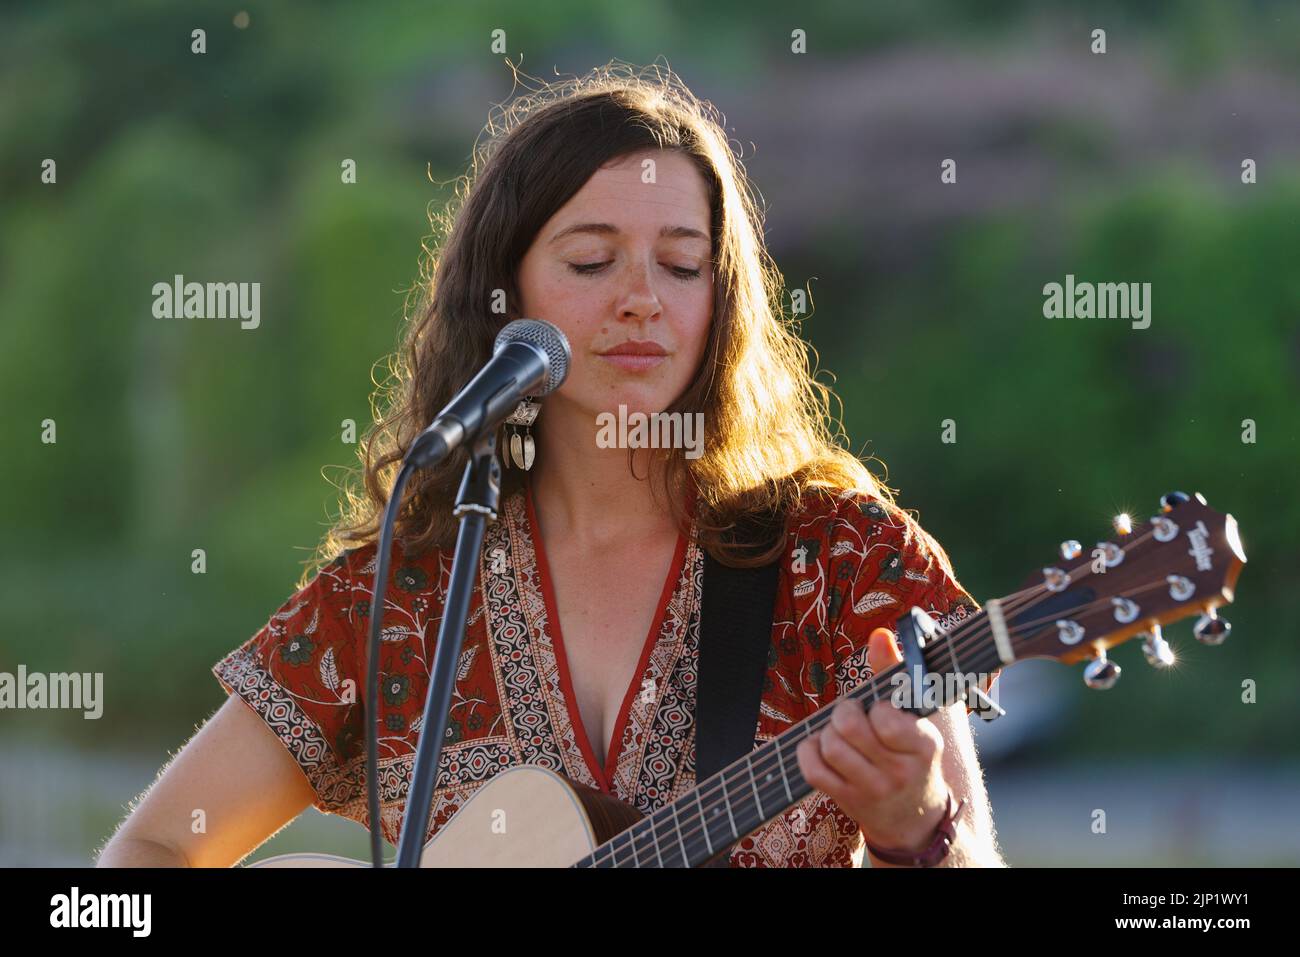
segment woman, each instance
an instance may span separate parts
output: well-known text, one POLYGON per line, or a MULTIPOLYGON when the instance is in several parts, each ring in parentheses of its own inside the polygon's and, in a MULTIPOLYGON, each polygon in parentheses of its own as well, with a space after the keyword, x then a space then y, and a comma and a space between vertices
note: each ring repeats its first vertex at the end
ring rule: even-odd
MULTIPOLYGON (((489 356, 498 329, 515 317, 545 318, 565 332, 574 354, 569 376, 514 442, 505 442, 501 516, 487 531, 426 840, 487 780, 507 766, 539 763, 649 813, 694 787, 694 697, 703 552, 729 564, 782 563, 755 742, 767 740, 824 707, 836 707, 832 721, 798 746, 799 767, 814 792, 732 849, 732 866, 853 866, 867 853, 874 867, 928 847, 955 806, 955 837, 943 865, 1001 865, 966 713, 957 705, 922 721, 883 702, 869 709, 834 699, 899 659, 888 626, 914 604, 954 621, 977 607, 953 576, 944 552, 830 433, 829 391, 810 376, 806 347, 782 319, 780 278, 762 244, 759 212, 715 114, 670 75, 649 80, 624 69, 607 69, 512 102, 479 150, 407 338, 386 411, 364 443, 364 491, 349 494, 344 518, 322 545, 319 569, 256 634, 213 668, 230 697, 163 773, 102 852, 100 864, 233 865, 309 805, 366 823, 363 669, 379 519, 396 467, 411 441, 489 356), (627 412, 702 415, 704 440, 697 448, 630 448, 598 438, 599 417, 627 412), (779 515, 786 533, 763 555, 748 553, 728 536, 738 519, 779 515), (205 809, 205 832, 192 828, 195 808, 205 809)), ((382 623, 380 747, 381 827, 395 844, 413 762, 455 534, 451 511, 464 459, 415 475, 403 496, 382 623)))

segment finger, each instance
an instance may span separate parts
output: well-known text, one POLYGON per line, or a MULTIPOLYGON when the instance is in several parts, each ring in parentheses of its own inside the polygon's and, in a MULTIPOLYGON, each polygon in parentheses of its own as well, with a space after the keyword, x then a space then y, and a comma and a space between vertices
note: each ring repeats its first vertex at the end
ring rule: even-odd
POLYGON ((867 712, 860 702, 846 699, 837 703, 832 710, 830 719, 827 726, 835 728, 840 735, 870 760, 888 751, 884 744, 880 741, 867 716, 867 712))
POLYGON ((827 764, 821 753, 818 739, 821 733, 820 731, 799 743, 796 752, 797 760, 805 781, 811 786, 833 797, 838 793, 842 794, 847 785, 843 777, 827 764))
POLYGON ((873 706, 868 712, 867 717, 874 733, 885 749, 896 753, 921 756, 926 759, 931 759, 942 739, 938 729, 930 722, 912 713, 895 707, 889 701, 882 701, 873 706))
POLYGON ((868 639, 868 662, 873 674, 878 675, 904 660, 892 632, 885 628, 878 628, 873 630, 868 639))
POLYGON ((841 735, 835 727, 828 725, 819 732, 820 755, 828 767, 843 779, 847 787, 874 800, 881 800, 890 793, 892 775, 887 774, 841 735))

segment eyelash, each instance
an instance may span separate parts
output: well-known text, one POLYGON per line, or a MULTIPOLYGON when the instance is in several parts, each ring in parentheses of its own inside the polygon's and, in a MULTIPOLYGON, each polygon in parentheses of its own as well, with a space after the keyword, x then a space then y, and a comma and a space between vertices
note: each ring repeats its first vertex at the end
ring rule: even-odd
MULTIPOLYGON (((568 264, 573 272, 580 275, 589 276, 594 275, 602 268, 609 265, 610 261, 596 263, 582 264, 572 263, 568 264)), ((673 277, 685 282, 697 279, 701 276, 701 269, 690 270, 683 267, 669 267, 673 277)))

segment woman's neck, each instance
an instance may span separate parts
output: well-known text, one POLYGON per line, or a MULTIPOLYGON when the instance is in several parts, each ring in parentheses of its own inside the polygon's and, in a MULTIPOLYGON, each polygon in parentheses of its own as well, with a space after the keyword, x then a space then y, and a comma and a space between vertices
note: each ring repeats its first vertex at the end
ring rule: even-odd
POLYGON ((558 401, 545 411, 546 424, 539 431, 535 465, 530 474, 535 508, 547 539, 563 536, 568 543, 583 548, 599 548, 608 543, 676 534, 676 527, 661 493, 656 501, 652 489, 660 486, 658 476, 645 477, 650 466, 648 449, 634 451, 635 478, 629 468, 627 448, 598 448, 594 417, 558 401))

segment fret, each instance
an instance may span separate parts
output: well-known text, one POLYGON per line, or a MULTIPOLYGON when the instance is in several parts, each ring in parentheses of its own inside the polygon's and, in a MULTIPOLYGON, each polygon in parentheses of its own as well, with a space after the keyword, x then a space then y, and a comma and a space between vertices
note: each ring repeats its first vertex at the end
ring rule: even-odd
POLYGON ((676 853, 685 860, 684 849, 675 848, 672 841, 668 839, 671 833, 676 835, 680 846, 680 835, 672 819, 675 818, 675 802, 664 806, 653 812, 647 820, 648 827, 654 840, 659 868, 667 868, 678 866, 672 856, 676 853))
POLYGON ((649 828, 650 835, 654 844, 655 852, 659 868, 665 867, 658 841, 654 819, 651 816, 649 828))
POLYGON ((638 850, 638 843, 640 836, 635 826, 623 832, 621 836, 626 836, 624 862, 623 866, 637 867, 641 866, 638 850), (631 861, 627 862, 627 855, 626 851, 631 851, 631 861))
POLYGON ((701 822, 701 827, 709 853, 711 859, 714 855, 714 850, 712 841, 709 832, 709 823, 706 817, 700 795, 700 789, 696 788, 694 792, 696 797, 696 802, 698 810, 698 815, 701 822))
POLYGON ((728 818, 732 833, 733 840, 738 840, 740 835, 737 829, 732 811, 731 800, 727 792, 726 783, 726 774, 725 769, 718 776, 721 783, 723 796, 723 804, 726 809, 728 818))
POLYGON ((754 795, 756 807, 760 819, 765 818, 762 802, 759 794, 751 765, 748 756, 745 759, 745 766, 754 795))
POLYGON ((724 779, 720 776, 715 776, 696 788, 697 800, 705 834, 712 855, 718 847, 724 849, 733 843, 737 835, 726 792, 724 779))
POLYGON ((669 805, 669 807, 673 818, 674 826, 678 844, 681 851, 683 864, 688 867, 691 862, 683 841, 681 828, 676 813, 676 801, 669 805))
POLYGON ((774 739, 752 754, 758 755, 758 764, 763 768, 760 792, 764 798, 764 806, 774 806, 779 807, 785 804, 782 791, 789 792, 784 783, 784 772, 781 766, 780 751, 778 741, 774 739), (776 756, 776 767, 772 766, 772 751, 776 756))
POLYGON ((782 747, 778 738, 775 743, 775 748, 782 781, 784 785, 787 799, 790 805, 794 804, 795 800, 791 792, 782 754, 782 747))
MULTIPOLYGON (((635 857, 638 867, 650 867, 655 866, 647 854, 646 862, 642 863, 638 845, 643 845, 640 849, 648 852, 650 848, 643 846, 648 833, 651 839, 651 846, 654 846, 652 830, 647 826, 651 823, 649 818, 644 818, 629 830, 632 835, 632 843, 635 857)), ((655 847, 656 852, 657 856, 657 847, 655 847)))

